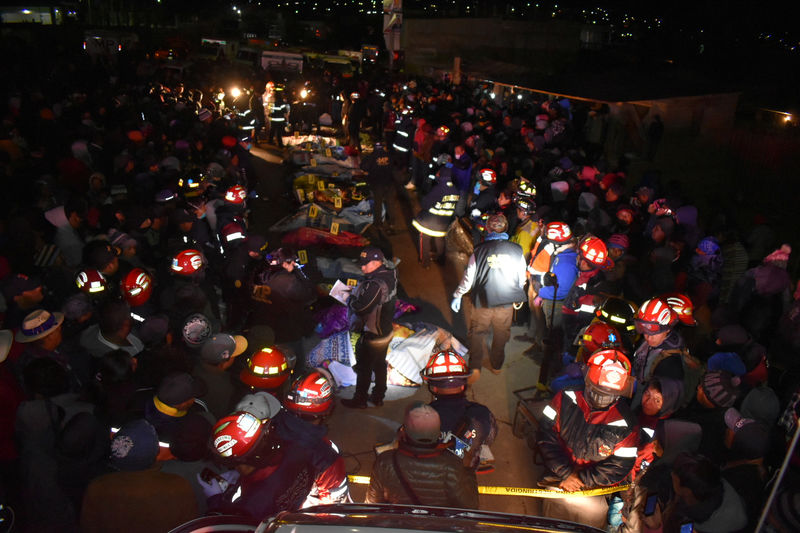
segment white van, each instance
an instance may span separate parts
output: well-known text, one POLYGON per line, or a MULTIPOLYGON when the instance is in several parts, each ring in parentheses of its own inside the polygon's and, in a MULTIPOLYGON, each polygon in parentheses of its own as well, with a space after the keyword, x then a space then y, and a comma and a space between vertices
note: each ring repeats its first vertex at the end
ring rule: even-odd
POLYGON ((263 70, 286 71, 302 73, 304 59, 302 54, 290 52, 286 52, 266 50, 261 53, 261 66, 263 70))

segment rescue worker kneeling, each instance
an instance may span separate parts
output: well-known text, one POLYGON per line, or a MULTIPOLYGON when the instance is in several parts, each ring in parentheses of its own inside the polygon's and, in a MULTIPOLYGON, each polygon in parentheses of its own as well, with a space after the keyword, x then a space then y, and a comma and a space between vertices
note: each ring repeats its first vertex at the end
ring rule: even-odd
MULTIPOLYGON (((637 420, 623 396, 630 396, 633 386, 630 362, 622 352, 612 349, 595 351, 589 358, 584 390, 565 390, 558 392, 544 409, 542 422, 537 435, 537 445, 547 471, 539 482, 539 486, 556 488, 569 492, 612 486, 620 483, 628 476, 636 460, 639 435, 637 420)), ((595 522, 604 526, 607 508, 604 497, 598 497, 597 509, 582 504, 580 509, 555 509, 545 515, 568 519, 577 519, 583 523, 595 522), (581 516, 570 516, 580 510, 581 516)))
POLYGON ((412 221, 412 225, 419 231, 419 259, 425 269, 429 267, 432 252, 434 252, 437 260, 444 255, 444 239, 448 227, 454 216, 456 206, 460 197, 460 193, 452 181, 452 165, 444 166, 438 170, 434 187, 423 199, 421 203, 421 210, 412 221))

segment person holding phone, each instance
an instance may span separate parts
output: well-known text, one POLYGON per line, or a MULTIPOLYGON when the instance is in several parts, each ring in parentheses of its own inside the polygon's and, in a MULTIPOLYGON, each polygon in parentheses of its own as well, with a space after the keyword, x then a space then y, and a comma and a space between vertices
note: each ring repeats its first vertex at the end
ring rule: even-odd
POLYGON ((687 532, 740 531, 747 525, 747 519, 745 502, 729 483, 722 477, 720 468, 708 458, 698 454, 682 453, 676 459, 671 472, 672 484, 672 496, 662 511, 657 503, 652 515, 644 520, 646 526, 653 528, 662 527, 664 532, 687 532))

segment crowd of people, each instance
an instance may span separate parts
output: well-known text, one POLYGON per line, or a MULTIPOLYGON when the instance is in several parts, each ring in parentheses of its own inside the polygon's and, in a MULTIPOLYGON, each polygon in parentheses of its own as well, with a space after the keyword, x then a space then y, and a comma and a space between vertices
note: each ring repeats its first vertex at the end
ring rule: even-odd
MULTIPOLYGON (((539 381, 554 392, 543 413, 535 451, 546 468, 541 485, 569 492, 633 483, 625 492, 601 496, 609 528, 676 531, 689 522, 696 531, 749 531, 758 522, 770 476, 780 466, 800 410, 796 355, 800 347, 800 296, 787 269, 791 250, 762 219, 742 233, 729 213, 699 213, 678 182, 649 171, 635 185, 627 174, 626 159, 605 149, 607 139, 620 133, 607 107, 533 95, 499 101, 484 84, 378 74, 351 82, 338 109, 333 100, 321 106, 366 172, 374 200, 373 225, 387 234, 409 228, 419 240, 419 261, 426 269, 462 254, 466 266, 450 307, 468 315, 467 357, 448 349, 435 352, 422 374, 436 400, 408 406, 396 446, 378 455, 366 501, 477 507, 481 444, 491 444, 498 429, 489 410, 465 397, 484 367, 500 374, 513 321, 526 316, 525 354, 543 363, 539 381), (397 203, 417 197, 420 211, 405 221, 397 203)), ((343 457, 325 435, 336 386, 330 374, 306 363, 302 340, 314 335, 310 305, 338 305, 321 292, 293 249, 267 246, 267 235, 250 224, 259 179, 249 150, 264 132, 279 147, 287 128, 282 96, 268 103, 253 130, 245 130, 199 87, 169 86, 74 59, 57 65, 37 84, 23 88, 5 76, 0 155, 5 190, 0 245, 0 281, 4 305, 0 343, 0 502, 12 505, 21 531, 163 531, 211 511, 238 513, 260 519, 308 505, 351 501, 343 457)), ((347 302, 358 331, 356 395, 340 402, 349 409, 383 405, 386 389, 386 354, 398 282, 394 266, 378 246, 352 252, 364 275, 347 302)), ((796 454, 769 517, 776 532, 798 529, 796 454)), ((278 209, 283 197, 256 204, 258 209, 278 209)), ((264 75, 253 82, 259 96, 269 80, 264 75)))

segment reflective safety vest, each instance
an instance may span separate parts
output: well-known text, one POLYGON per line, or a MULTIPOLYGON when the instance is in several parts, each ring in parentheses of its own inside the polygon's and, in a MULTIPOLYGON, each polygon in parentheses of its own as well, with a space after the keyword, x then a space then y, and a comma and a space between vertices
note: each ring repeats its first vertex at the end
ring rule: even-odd
POLYGON ((451 181, 446 182, 446 183, 436 187, 429 193, 434 196, 429 203, 426 196, 425 203, 431 204, 428 208, 421 211, 411 223, 421 233, 434 237, 445 237, 447 229, 454 215, 456 206, 460 197, 460 194, 451 181))
POLYGON ((273 122, 283 122, 286 120, 285 116, 288 109, 288 104, 284 103, 279 104, 273 104, 271 109, 270 116, 270 120, 273 122))

